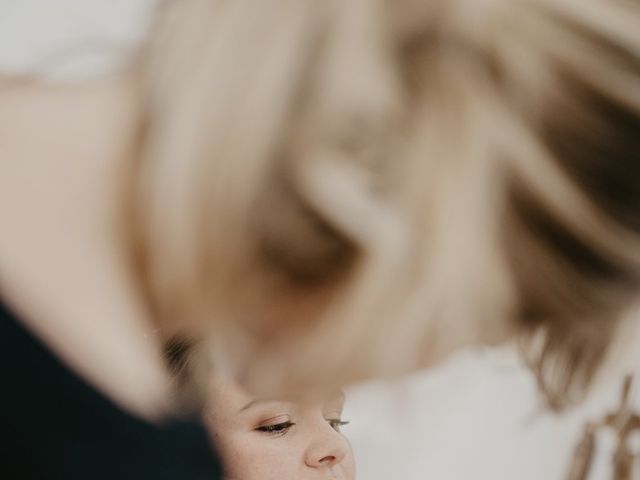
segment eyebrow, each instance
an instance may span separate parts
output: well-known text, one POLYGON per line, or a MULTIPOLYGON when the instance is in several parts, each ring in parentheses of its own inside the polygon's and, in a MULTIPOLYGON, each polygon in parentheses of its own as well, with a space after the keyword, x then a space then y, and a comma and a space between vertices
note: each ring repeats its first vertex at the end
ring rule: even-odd
POLYGON ((346 402, 346 396, 343 390, 338 390, 334 392, 333 396, 328 399, 325 403, 328 404, 339 403, 343 407, 346 402))
POLYGON ((250 408, 256 404, 257 403, 261 402, 261 400, 255 399, 254 399, 242 407, 239 411, 240 412, 242 412, 250 408))
MULTIPOLYGON (((340 405, 341 409, 343 407, 346 401, 346 396, 343 390, 336 390, 335 395, 328 401, 324 404, 331 404, 335 402, 340 405)), ((279 401, 277 400, 253 399, 243 406, 238 412, 243 412, 247 410, 257 404, 264 403, 276 403, 279 401)))
POLYGON ((264 399, 253 399, 241 408, 238 412, 242 412, 258 404, 259 404, 279 403, 283 401, 276 400, 264 399))

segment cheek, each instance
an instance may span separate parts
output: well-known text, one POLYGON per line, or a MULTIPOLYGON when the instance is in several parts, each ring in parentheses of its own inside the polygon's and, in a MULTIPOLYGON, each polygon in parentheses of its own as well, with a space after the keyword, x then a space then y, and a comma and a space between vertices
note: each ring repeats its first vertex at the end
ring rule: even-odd
POLYGON ((282 438, 262 438, 258 435, 246 434, 226 439, 218 445, 218 449, 230 480, 300 480, 299 475, 303 461, 302 454, 296 446, 282 438))

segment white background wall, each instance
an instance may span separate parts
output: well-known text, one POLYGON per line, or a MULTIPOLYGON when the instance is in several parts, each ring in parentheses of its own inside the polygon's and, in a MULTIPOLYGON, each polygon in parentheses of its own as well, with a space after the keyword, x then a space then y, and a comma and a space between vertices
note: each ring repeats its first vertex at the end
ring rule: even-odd
MULTIPOLYGON (((344 428, 345 434, 351 439, 357 459, 359 480, 486 480, 564 480, 573 451, 587 420, 601 417, 604 412, 617 407, 619 401, 622 375, 619 370, 603 376, 584 403, 567 413, 558 416, 544 410, 531 373, 526 369, 513 348, 504 347, 497 349, 475 349, 460 352, 438 368, 413 375, 395 383, 379 382, 360 385, 349 390, 345 418, 353 423, 344 428)), ((613 450, 613 433, 599 435, 600 449, 589 480, 610 480, 609 459, 613 450)))

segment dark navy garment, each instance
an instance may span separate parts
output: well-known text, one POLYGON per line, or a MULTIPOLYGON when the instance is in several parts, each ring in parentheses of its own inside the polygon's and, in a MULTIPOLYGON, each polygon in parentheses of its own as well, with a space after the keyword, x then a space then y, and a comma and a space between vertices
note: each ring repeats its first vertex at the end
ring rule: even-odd
POLYGON ((195 420, 170 420, 161 425, 152 424, 128 414, 62 364, 51 351, 22 326, 16 317, 0 303, 0 479, 76 480, 175 480, 218 480, 222 478, 221 470, 202 424, 195 420))

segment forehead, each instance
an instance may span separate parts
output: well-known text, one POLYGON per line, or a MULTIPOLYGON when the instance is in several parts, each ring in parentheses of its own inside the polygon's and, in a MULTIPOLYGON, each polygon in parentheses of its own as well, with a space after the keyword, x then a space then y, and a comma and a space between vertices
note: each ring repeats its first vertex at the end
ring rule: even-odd
POLYGON ((253 400, 251 396, 235 382, 229 379, 216 377, 211 383, 209 393, 209 399, 208 403, 210 407, 210 413, 215 416, 222 415, 227 415, 238 412, 247 404, 253 400))
POLYGON ((234 381, 227 379, 215 379, 212 383, 210 395, 210 403, 216 411, 226 414, 239 414, 250 409, 265 405, 278 403, 302 406, 317 406, 327 410, 341 410, 345 401, 345 394, 341 391, 335 391, 322 395, 315 394, 313 395, 299 394, 287 396, 286 398, 258 398, 248 393, 234 381))

